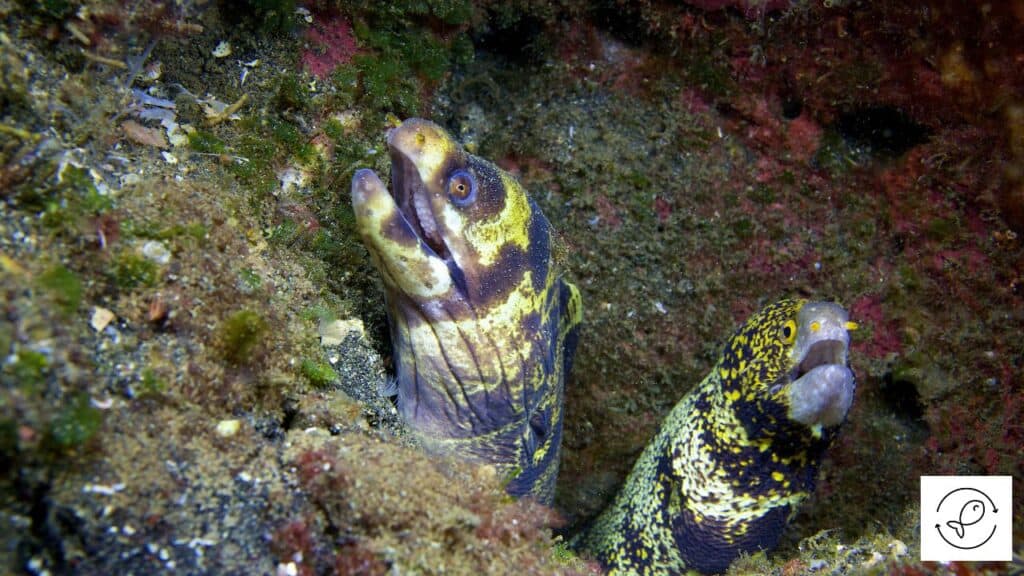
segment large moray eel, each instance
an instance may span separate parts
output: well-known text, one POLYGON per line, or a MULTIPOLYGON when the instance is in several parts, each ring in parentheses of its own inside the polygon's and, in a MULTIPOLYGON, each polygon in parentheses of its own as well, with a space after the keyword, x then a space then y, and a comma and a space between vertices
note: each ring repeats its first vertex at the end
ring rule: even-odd
POLYGON ((565 377, 569 371, 582 311, 578 289, 561 279, 550 256, 550 224, 514 177, 493 164, 466 152, 440 127, 426 120, 410 119, 388 133, 387 141, 392 160, 391 193, 371 170, 358 170, 353 179, 352 198, 358 229, 384 281, 395 362, 399 412, 427 449, 495 465, 509 481, 506 490, 515 497, 529 495, 550 505, 559 466, 565 377))

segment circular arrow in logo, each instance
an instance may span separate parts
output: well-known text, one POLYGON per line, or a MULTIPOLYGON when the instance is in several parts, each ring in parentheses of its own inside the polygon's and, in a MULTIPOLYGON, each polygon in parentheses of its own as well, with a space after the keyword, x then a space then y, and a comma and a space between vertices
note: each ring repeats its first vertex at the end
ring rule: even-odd
POLYGON ((936 511, 946 522, 935 524, 935 528, 943 540, 951 546, 963 550, 969 550, 981 547, 994 536, 997 526, 995 515, 998 510, 993 500, 985 493, 974 488, 957 488, 946 494, 939 502, 936 511))

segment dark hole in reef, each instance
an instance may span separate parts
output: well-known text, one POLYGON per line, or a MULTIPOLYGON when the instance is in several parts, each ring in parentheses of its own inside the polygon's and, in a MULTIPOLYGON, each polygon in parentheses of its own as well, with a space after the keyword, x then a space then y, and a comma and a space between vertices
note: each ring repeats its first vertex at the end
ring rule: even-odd
POLYGON ((901 254, 904 250, 907 243, 907 239, 905 235, 901 234, 894 234, 890 240, 890 244, 892 251, 896 254, 901 254))
POLYGON ((782 101, 782 114, 785 119, 790 120, 796 119, 802 112, 803 108, 803 104, 801 100, 794 96, 785 96, 782 101))
POLYGON ((478 49, 519 64, 539 64, 544 60, 551 47, 550 42, 546 37, 544 23, 535 17, 519 15, 507 23, 502 23, 507 19, 492 14, 489 19, 490 25, 486 32, 473 37, 474 46, 478 49))
POLYGON ((927 141, 930 135, 928 128, 916 122, 899 109, 892 107, 881 106, 856 109, 842 113, 837 120, 835 127, 850 146, 863 149, 872 154, 885 157, 898 157, 908 150, 927 141))
POLYGON ((897 377, 894 372, 890 371, 884 375, 881 390, 881 397, 884 403, 902 423, 918 432, 927 433, 927 425, 923 418, 924 410, 917 388, 912 380, 897 377))
POLYGON ((285 437, 285 432, 295 427, 297 419, 300 413, 300 409, 297 399, 289 398, 282 401, 282 417, 279 426, 268 425, 261 431, 268 440, 281 440, 285 437))
POLYGON ((649 39, 645 31, 647 27, 637 3, 633 3, 607 0, 591 4, 591 12, 594 23, 600 28, 610 33, 614 38, 635 46, 641 45, 649 39))
POLYGON ((81 523, 76 524, 74 514, 57 507, 50 496, 51 486, 49 482, 33 482, 25 478, 18 478, 14 484, 23 504, 28 505, 28 515, 31 521, 29 529, 32 539, 26 540, 19 547, 18 554, 26 564, 30 557, 46 552, 51 558, 57 573, 65 573, 68 567, 67 563, 65 541, 72 542, 75 535, 81 534, 81 523))

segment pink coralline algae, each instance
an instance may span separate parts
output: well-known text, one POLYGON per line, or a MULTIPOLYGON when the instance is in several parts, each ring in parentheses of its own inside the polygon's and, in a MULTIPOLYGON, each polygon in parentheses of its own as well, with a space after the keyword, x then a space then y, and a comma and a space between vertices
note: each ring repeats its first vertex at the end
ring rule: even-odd
POLYGON ((322 18, 318 17, 312 26, 307 29, 305 34, 306 46, 301 57, 303 67, 309 72, 319 78, 323 79, 330 75, 337 66, 350 63, 357 50, 356 42, 352 30, 351 24, 343 18, 339 17, 322 18))
POLYGON ((789 122, 786 132, 786 145, 795 159, 805 162, 810 161, 819 148, 823 131, 819 125, 805 113, 789 122))
POLYGON ((855 321, 872 329, 871 339, 867 341, 856 341, 850 346, 859 354, 873 358, 883 358, 892 353, 899 353, 903 350, 898 331, 899 327, 897 322, 886 318, 882 308, 882 298, 877 295, 866 295, 855 301, 850 307, 850 318, 855 321))

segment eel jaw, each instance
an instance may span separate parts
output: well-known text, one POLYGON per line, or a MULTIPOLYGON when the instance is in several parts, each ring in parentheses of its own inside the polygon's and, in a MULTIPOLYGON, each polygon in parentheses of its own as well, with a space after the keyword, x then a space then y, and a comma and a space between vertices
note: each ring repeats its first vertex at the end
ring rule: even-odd
POLYGON ((789 418, 813 428, 820 426, 833 427, 842 423, 852 403, 855 386, 854 375, 848 365, 849 334, 846 311, 834 303, 816 302, 805 304, 798 316, 798 337, 793 352, 795 367, 790 375, 791 382, 787 390, 789 401, 789 418))
POLYGON ((424 127, 412 119, 388 131, 387 142, 392 163, 391 194, 400 212, 426 246, 430 248, 436 256, 444 260, 450 260, 451 255, 439 229, 438 223, 432 207, 431 192, 421 176, 418 160, 422 160, 425 154, 412 143, 422 141, 424 127))

